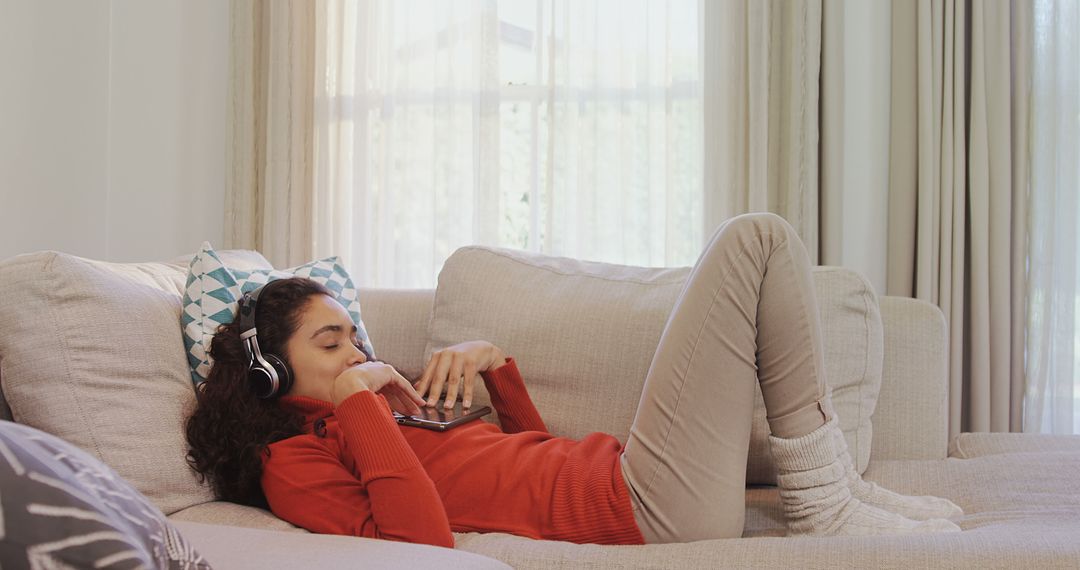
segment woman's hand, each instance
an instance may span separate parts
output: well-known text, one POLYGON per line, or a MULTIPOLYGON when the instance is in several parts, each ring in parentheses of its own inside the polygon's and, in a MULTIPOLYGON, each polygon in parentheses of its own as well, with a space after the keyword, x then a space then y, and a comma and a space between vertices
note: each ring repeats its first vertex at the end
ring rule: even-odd
POLYGON ((336 377, 330 388, 330 396, 335 408, 350 395, 360 391, 369 390, 384 396, 392 409, 404 415, 415 415, 420 413, 419 406, 425 403, 423 398, 399 372, 387 363, 371 361, 349 367, 336 377))
POLYGON ((443 408, 452 408, 463 383, 463 407, 467 408, 471 405, 475 376, 479 373, 505 364, 505 356, 499 348, 486 341, 468 341, 434 352, 421 377, 415 384, 417 392, 422 396, 427 393, 427 406, 434 406, 438 400, 445 383, 448 390, 443 408))

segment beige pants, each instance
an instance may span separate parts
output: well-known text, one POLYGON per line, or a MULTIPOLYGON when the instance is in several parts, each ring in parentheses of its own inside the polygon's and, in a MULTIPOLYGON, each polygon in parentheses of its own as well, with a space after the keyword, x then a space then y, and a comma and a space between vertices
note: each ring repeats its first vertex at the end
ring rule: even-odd
POLYGON ((806 249, 790 224, 774 214, 745 214, 724 222, 696 263, 670 315, 649 369, 621 463, 633 504, 635 518, 647 543, 686 542, 705 539, 740 537, 743 533, 747 460, 755 394, 754 382, 760 383, 771 432, 778 437, 797 437, 818 428, 834 415, 827 392, 819 317, 806 249))

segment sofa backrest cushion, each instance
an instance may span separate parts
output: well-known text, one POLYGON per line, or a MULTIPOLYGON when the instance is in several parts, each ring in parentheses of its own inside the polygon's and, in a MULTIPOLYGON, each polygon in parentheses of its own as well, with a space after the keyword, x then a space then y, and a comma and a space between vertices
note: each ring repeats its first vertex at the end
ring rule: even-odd
MULTIPOLYGON (((447 259, 438 279, 424 362, 432 352, 463 341, 479 339, 489 340, 516 358, 532 397, 551 432, 577 438, 594 431, 610 433, 625 443, 647 372, 667 318, 689 274, 689 268, 645 268, 575 260, 501 248, 472 246, 461 248, 447 259)), ((875 295, 866 280, 848 269, 815 267, 814 277, 825 336, 825 359, 836 412, 860 472, 869 462, 872 427, 870 422, 881 381, 882 328, 875 295)), ((764 404, 758 387, 747 472, 748 484, 774 484, 776 469, 768 449, 764 404)), ((477 403, 489 403, 481 382, 477 381, 477 403)))
MULTIPOLYGON (((201 485, 185 460, 187 449, 183 423, 196 402, 180 331, 180 308, 187 264, 157 263, 110 263, 54 252, 40 252, 16 256, 0 263, 0 320, 0 362, 4 394, 15 421, 55 435, 75 444, 107 464, 167 514, 214 498, 208 485, 201 485)), ((255 269, 271 267, 264 257, 254 252, 222 252, 230 266, 255 269)))

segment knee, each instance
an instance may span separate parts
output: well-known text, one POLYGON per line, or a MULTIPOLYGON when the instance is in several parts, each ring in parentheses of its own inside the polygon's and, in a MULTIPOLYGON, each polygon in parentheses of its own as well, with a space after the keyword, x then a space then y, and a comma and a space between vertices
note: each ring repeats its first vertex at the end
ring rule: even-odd
POLYGON ((769 212, 751 212, 732 217, 723 223, 717 230, 711 242, 715 243, 721 241, 723 235, 728 235, 739 243, 746 243, 759 242, 765 244, 776 241, 780 241, 795 234, 793 227, 782 216, 769 212), (779 239, 767 239, 774 236, 779 239))
POLYGON ((780 215, 770 212, 751 212, 736 216, 729 221, 737 227, 747 227, 759 234, 772 233, 779 229, 786 233, 793 228, 789 222, 780 215))

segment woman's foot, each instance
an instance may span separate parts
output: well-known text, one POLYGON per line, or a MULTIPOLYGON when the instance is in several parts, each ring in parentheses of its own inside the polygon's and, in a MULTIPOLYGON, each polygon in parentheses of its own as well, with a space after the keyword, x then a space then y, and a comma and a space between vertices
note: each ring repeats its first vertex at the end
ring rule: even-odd
POLYGON ((841 430, 837 429, 831 431, 839 458, 845 469, 844 480, 853 497, 869 505, 901 515, 914 520, 926 520, 940 518, 950 518, 965 514, 960 507, 948 499, 932 496, 907 496, 888 490, 874 483, 863 480, 855 468, 853 460, 848 451, 846 441, 841 430))
POLYGON ((824 425, 806 435, 795 438, 780 438, 769 435, 770 447, 779 470, 778 485, 790 535, 867 535, 957 532, 961 529, 950 521, 940 518, 918 521, 865 503, 853 495, 847 484, 846 469, 840 458, 832 430, 839 431, 837 420, 835 416, 824 425))

